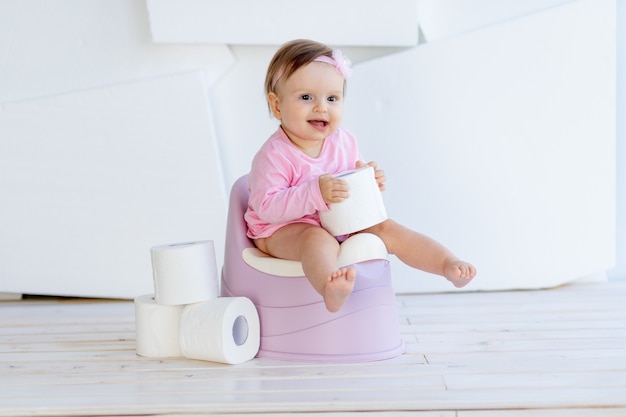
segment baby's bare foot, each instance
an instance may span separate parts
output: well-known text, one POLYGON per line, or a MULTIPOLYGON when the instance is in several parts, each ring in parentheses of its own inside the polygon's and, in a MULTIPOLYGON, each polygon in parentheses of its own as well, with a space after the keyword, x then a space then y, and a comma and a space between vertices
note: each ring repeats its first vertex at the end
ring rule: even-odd
POLYGON ((331 274, 327 283, 326 283, 323 296, 327 310, 331 312, 336 312, 343 306, 353 289, 356 276, 356 272, 354 268, 347 269, 341 269, 331 274))
POLYGON ((468 284, 476 275, 476 270, 473 265, 458 259, 450 259, 445 262, 444 267, 444 275, 456 288, 461 288, 468 284))

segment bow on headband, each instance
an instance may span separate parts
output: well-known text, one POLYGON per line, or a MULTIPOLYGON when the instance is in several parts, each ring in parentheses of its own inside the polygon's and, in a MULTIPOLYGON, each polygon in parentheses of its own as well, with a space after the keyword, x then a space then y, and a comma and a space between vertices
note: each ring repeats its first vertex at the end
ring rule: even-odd
POLYGON ((352 73, 351 62, 348 58, 344 56, 340 50, 336 49, 332 53, 332 57, 330 57, 323 55, 315 59, 314 62, 322 62, 327 63, 334 66, 342 75, 345 79, 350 77, 352 73))

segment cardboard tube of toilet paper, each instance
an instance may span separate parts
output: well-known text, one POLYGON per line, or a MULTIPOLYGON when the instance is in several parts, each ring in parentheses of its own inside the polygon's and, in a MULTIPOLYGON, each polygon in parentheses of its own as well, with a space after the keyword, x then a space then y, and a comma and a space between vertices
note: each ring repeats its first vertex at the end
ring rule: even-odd
POLYGON ((183 355, 188 358, 230 364, 239 364, 254 358, 258 352, 260 345, 260 326, 258 314, 254 304, 246 297, 221 297, 215 299, 186 306, 182 314, 180 324, 180 345, 183 355))
POLYGON ((153 294, 147 294, 134 298, 135 314, 136 336, 136 353, 141 356, 162 358, 167 357, 182 357, 182 353, 179 346, 179 334, 180 318, 185 306, 177 306, 161 305, 157 304, 153 294))
POLYGON ((333 203, 329 205, 329 211, 319 211, 320 219, 323 227, 334 236, 339 236, 357 232, 382 222, 387 219, 387 215, 382 196, 375 178, 374 167, 367 166, 362 168, 341 173, 335 176, 345 180, 349 187, 349 198, 339 203, 333 203))
POLYGON ((165 305, 181 305, 199 302, 217 298, 219 294, 219 285, 214 244, 211 240, 204 241, 170 244, 155 246, 150 248, 155 291, 155 296, 157 303, 165 305))

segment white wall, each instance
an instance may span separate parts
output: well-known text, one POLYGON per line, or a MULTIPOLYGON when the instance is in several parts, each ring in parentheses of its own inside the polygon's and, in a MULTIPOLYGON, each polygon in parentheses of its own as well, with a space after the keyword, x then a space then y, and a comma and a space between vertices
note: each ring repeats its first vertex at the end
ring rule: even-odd
POLYGON ((616 251, 617 255, 616 260, 616 267, 608 273, 611 279, 626 279, 626 2, 622 1, 617 1, 617 32, 616 36, 617 40, 617 99, 616 103, 617 113, 617 135, 616 158, 617 163, 616 194, 617 201, 616 202, 617 213, 616 224, 617 230, 616 251))
POLYGON ((310 38, 326 43, 366 46, 414 46, 418 40, 416 5, 415 0, 386 0, 383 8, 378 3, 359 0, 318 0, 303 14, 302 3, 282 0, 268 0, 261 2, 246 0, 231 0, 218 5, 202 0, 179 0, 175 2, 164 0, 147 0, 151 23, 152 37, 155 42, 174 43, 207 43, 237 45, 278 45, 291 38, 310 38))
MULTIPOLYGON (((0 209, 4 221, 0 234, 0 291, 74 295, 129 297, 151 290, 148 246, 180 240, 214 239, 219 247, 223 239, 225 189, 248 169, 252 155, 276 125, 267 113, 262 91, 265 67, 277 46, 251 32, 248 39, 221 39, 222 44, 211 44, 200 37, 172 43, 156 33, 176 33, 175 26, 156 27, 158 9, 149 9, 143 0, 60 0, 53 3, 42 0, 0 0, 0 190, 6 203, 0 209), (68 205, 81 203, 100 214, 117 213, 114 222, 109 219, 92 222, 82 211, 72 211, 68 205), (85 135, 96 141, 110 160, 95 158, 87 167, 85 135), (143 105, 131 107, 129 119, 119 110, 114 118, 105 103, 127 109, 119 99, 128 91, 134 91, 128 98, 143 105), (121 175, 110 167, 125 161, 113 145, 131 147, 134 163, 127 160, 121 175), (179 110, 190 119, 178 126, 168 114, 179 110), (171 203, 180 193, 192 195, 186 207, 171 203), (158 173, 161 161, 179 149, 181 153, 168 159, 171 166, 158 173), (87 112, 93 123, 84 123, 86 102, 102 113, 87 112), (208 165, 189 170, 192 154, 208 165), (197 175, 198 179, 167 174, 178 170, 197 175), (26 176, 19 174, 20 158, 27 162, 26 176), (128 177, 130 183, 117 188, 111 178, 119 182, 128 177), (68 252, 81 258, 80 263, 64 258, 68 252), (130 227, 118 229, 120 215, 130 227), (120 209, 131 200, 135 211, 120 209), (159 137, 160 146, 150 146, 151 139, 159 137), (175 146, 184 136, 186 145, 180 149, 175 146), (168 187, 157 187, 165 175, 168 187), (23 245, 39 238, 39 245, 23 245), (204 99, 193 93, 195 84, 204 99), (132 184, 142 192, 132 195, 132 184), (38 251, 47 251, 43 263, 38 251), (95 192, 85 185, 96 184, 95 192)), ((560 15, 578 4, 611 4, 600 0, 572 2, 553 0, 526 2, 487 0, 459 1, 400 0, 387 4, 386 11, 395 10, 404 15, 391 26, 377 25, 378 38, 365 41, 358 35, 338 45, 327 39, 329 29, 307 35, 341 47, 357 65, 347 100, 353 112, 360 107, 349 101, 361 96, 367 101, 367 81, 356 81, 368 73, 378 82, 382 74, 375 72, 377 58, 418 62, 432 56, 434 61, 456 44, 480 52, 490 36, 476 37, 481 30, 495 30, 522 42, 529 33, 506 32, 537 12, 553 8, 557 27, 560 15), (406 47, 417 39, 417 28, 409 29, 421 17, 423 46, 406 47), (398 39, 381 39, 388 33, 397 33, 398 39)), ((537 286, 537 279, 511 284, 506 272, 494 273, 487 255, 498 257, 491 246, 464 239, 432 225, 445 224, 442 207, 432 205, 427 214, 434 217, 429 232, 450 244, 459 254, 480 260, 484 273, 472 289, 537 286)), ((579 265, 558 278, 559 282, 577 279, 581 274, 600 273, 612 266, 613 245, 606 233, 608 219, 599 229, 602 235, 590 259, 591 271, 579 265)), ((389 142, 383 152, 393 182, 411 172, 399 143, 389 142)), ((441 290, 428 284, 415 288, 413 282, 431 282, 399 267, 394 269, 398 290, 441 290)), ((621 244, 618 271, 624 276, 624 191, 618 193, 621 244)), ((601 186, 601 199, 585 215, 614 213, 616 203, 606 206, 611 197, 601 186)), ((388 198, 391 212, 410 220, 412 211, 392 192, 388 198)), ((597 24, 581 19, 580 31, 604 41, 597 24)), ((354 113, 345 122, 362 129, 367 123, 354 113)), ((605 187, 614 181, 605 170, 596 180, 605 187)), ((297 27, 278 33, 286 40, 298 36, 297 27)), ((508 254, 510 266, 524 260, 526 254, 508 254)), ((363 133, 363 148, 376 151, 375 143, 363 133)), ((435 102, 442 90, 433 89, 424 103, 435 102)), ((360 7, 380 9, 380 2, 359 2, 360 7)), ((542 276, 546 268, 526 269, 533 277, 542 276)), ((266 8, 272 17, 257 16, 260 21, 277 18, 276 9, 266 8)), ((218 9, 213 18, 227 20, 226 9, 218 9)), ((477 96, 474 111, 491 97, 477 96)), ((623 190, 624 162, 617 165, 623 190)), ((624 120, 622 116, 620 139, 623 154, 624 120)), ((469 54, 464 63, 482 64, 469 54)), ((498 202, 498 196, 483 195, 487 202, 498 202)), ((530 51, 523 51, 531 59, 542 59, 530 51)), ((443 77, 424 85, 442 85, 443 77)), ((517 143, 499 150, 511 153, 517 143)), ((557 235, 550 244, 569 238, 557 235)), ((156 0, 148 3, 155 7, 166 3, 156 0)), ((555 200, 553 207, 561 207, 565 200, 555 200)), ((570 81, 585 74, 576 70, 570 81)), ((435 106, 431 108, 433 118, 440 114, 435 106)), ((624 23, 624 8, 622 4, 619 17, 624 23)), ((398 105, 405 98, 391 96, 398 105)), ((190 7, 207 3, 188 1, 190 7)), ((437 150, 426 143, 426 153, 437 150)), ((600 129, 607 129, 606 123, 597 122, 600 129)), ((606 71, 601 62, 595 71, 606 71)), ((578 255, 565 251, 563 257, 578 255)))
MULTIPOLYGON (((235 61, 226 45, 158 45, 151 41, 147 10, 143 0, 67 1, 1 0, 0 9, 0 219, 0 291, 85 296, 129 297, 153 291, 149 247, 160 244, 203 239, 223 240, 226 200, 220 159, 217 154, 208 89, 235 61)), ((220 258, 224 246, 217 245, 220 258)))
MULTIPOLYGON (((496 289, 552 287, 612 267, 614 260, 615 173, 614 162, 615 130, 615 80, 613 8, 611 2, 593 1, 569 3, 553 8, 362 64, 352 81, 346 120, 368 152, 385 168, 390 182, 385 197, 393 217, 444 242, 462 257, 472 259, 481 273, 479 282, 470 284, 471 288, 496 289), (583 20, 588 30, 580 31, 583 20), (385 74, 387 68, 393 68, 393 74, 385 74)), ((401 291, 446 291, 446 282, 412 270, 397 262, 393 272, 402 276, 394 286, 401 291)))

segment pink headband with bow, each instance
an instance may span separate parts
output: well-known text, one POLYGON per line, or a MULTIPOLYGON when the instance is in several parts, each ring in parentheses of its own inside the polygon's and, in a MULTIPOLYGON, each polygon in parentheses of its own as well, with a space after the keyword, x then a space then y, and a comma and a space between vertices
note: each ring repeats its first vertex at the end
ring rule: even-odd
MULTIPOLYGON (((336 49, 332 51, 332 58, 325 55, 322 55, 313 60, 313 62, 321 62, 329 64, 335 67, 338 72, 346 79, 350 77, 352 73, 351 62, 348 58, 344 56, 340 50, 336 49)), ((283 73, 282 67, 275 75, 272 80, 271 86, 272 91, 276 85, 277 81, 282 77, 283 73)))

